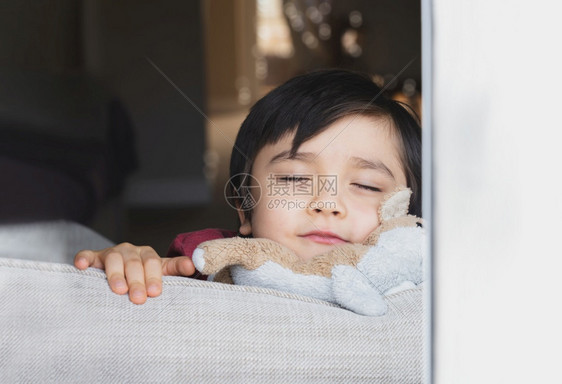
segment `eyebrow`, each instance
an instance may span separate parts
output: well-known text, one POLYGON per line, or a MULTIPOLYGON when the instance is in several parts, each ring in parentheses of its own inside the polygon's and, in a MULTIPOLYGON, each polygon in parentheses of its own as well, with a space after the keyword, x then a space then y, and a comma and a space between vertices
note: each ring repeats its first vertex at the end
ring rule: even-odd
MULTIPOLYGON (((361 169, 369 169, 381 172, 389 176, 390 178, 395 179, 395 178, 392 172, 382 161, 378 160, 373 161, 369 160, 359 157, 351 157, 354 168, 361 169)), ((281 162, 287 160, 296 160, 305 162, 310 163, 315 159, 317 155, 311 152, 298 152, 291 156, 291 150, 286 150, 279 153, 272 158, 269 163, 272 164, 281 162)))
POLYGON ((279 153, 272 158, 269 162, 270 164, 277 163, 287 160, 297 160, 310 163, 315 159, 317 155, 311 152, 297 152, 292 156, 290 150, 286 150, 279 153))
POLYGON ((373 161, 369 160, 359 157, 352 157, 351 160, 355 168, 364 169, 371 169, 376 171, 380 171, 386 174, 393 179, 395 178, 392 172, 383 162, 379 160, 373 161))

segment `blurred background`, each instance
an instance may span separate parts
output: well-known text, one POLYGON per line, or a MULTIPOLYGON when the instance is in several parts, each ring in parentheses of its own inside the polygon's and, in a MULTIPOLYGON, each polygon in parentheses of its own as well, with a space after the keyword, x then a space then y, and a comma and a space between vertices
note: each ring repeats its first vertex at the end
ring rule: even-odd
POLYGON ((296 75, 320 68, 337 67, 368 72, 390 96, 409 104, 419 115, 421 108, 421 44, 420 1, 405 0, 239 0, 163 1, 56 0, 2 2, 0 15, 0 221, 6 223, 67 219, 87 225, 115 242, 128 241, 152 246, 163 255, 177 233, 212 227, 236 230, 236 215, 223 196, 231 149, 240 125, 252 104, 274 87, 296 75))

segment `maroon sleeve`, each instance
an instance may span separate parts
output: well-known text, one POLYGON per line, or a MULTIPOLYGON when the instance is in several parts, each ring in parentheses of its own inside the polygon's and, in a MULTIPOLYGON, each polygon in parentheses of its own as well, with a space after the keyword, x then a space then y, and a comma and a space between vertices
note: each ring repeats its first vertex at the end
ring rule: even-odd
POLYGON ((167 257, 187 256, 191 258, 193 252, 199 244, 206 241, 223 238, 228 238, 236 236, 236 232, 219 229, 206 229, 177 235, 170 246, 167 253, 167 257))

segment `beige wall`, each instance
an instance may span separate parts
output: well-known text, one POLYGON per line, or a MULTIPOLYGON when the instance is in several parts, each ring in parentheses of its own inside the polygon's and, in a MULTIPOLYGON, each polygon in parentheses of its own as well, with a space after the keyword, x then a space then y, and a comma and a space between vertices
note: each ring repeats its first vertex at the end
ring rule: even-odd
POLYGON ((206 87, 209 111, 222 111, 240 108, 239 93, 242 87, 246 87, 250 93, 250 98, 246 105, 250 104, 257 100, 257 82, 255 76, 255 65, 252 50, 256 42, 255 31, 255 18, 256 6, 254 0, 204 0, 205 37, 206 87))

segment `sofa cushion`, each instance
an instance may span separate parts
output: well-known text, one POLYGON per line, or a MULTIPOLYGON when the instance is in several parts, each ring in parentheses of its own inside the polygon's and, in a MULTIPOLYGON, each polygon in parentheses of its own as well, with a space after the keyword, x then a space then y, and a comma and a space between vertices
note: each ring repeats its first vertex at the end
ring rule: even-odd
POLYGON ((116 295, 110 291, 103 271, 92 269, 81 271, 69 265, 5 258, 0 260, 0 291, 2 295, 0 314, 1 343, 0 354, 0 382, 175 382, 192 380, 196 382, 257 383, 277 382, 286 383, 338 383, 365 382, 420 383, 423 375, 423 336, 422 285, 387 296, 390 311, 383 317, 365 317, 324 302, 302 296, 253 287, 234 286, 177 277, 164 277, 162 296, 150 299, 143 305, 133 305, 126 296, 116 295))

